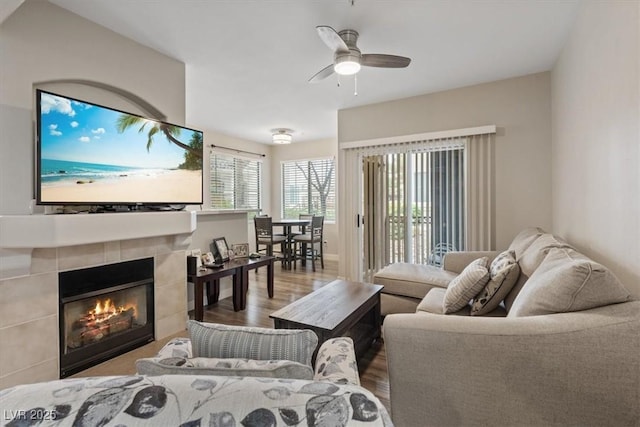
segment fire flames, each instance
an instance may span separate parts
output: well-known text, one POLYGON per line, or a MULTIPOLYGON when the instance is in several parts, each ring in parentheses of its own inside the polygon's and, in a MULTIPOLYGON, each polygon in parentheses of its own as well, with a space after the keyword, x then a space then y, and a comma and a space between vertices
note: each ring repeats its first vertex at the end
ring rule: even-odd
POLYGON ((134 327, 137 317, 137 302, 127 302, 123 305, 119 305, 109 298, 102 300, 97 300, 94 309, 87 308, 84 315, 82 315, 71 323, 67 333, 67 347, 73 349, 77 348, 100 341, 110 336, 130 329, 134 327))
POLYGON ((89 315, 91 315, 92 319, 99 323, 107 320, 113 317, 130 309, 133 309, 133 317, 137 317, 136 308, 137 310, 136 304, 131 304, 116 306, 110 298, 108 298, 103 301, 97 299, 96 305, 94 309, 89 311, 89 315))

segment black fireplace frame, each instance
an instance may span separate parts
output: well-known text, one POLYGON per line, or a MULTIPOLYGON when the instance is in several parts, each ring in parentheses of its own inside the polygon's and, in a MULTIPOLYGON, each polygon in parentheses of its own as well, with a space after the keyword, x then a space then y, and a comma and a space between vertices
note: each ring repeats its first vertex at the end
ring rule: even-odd
POLYGON ((154 258, 149 258, 141 259, 59 273, 59 341, 60 363, 60 378, 64 378, 144 345, 155 340, 154 329, 154 258), (87 298, 96 297, 117 291, 133 288, 139 286, 146 286, 147 315, 146 324, 122 334, 110 336, 99 342, 90 344, 71 351, 65 354, 65 330, 64 305, 76 301, 87 298))

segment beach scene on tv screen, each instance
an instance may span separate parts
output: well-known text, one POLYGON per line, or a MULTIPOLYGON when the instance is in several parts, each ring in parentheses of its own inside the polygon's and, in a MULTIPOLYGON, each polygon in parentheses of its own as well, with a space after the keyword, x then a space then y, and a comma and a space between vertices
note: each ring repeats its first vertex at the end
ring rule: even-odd
POLYGON ((125 204, 144 203, 200 203, 202 191, 202 132, 151 120, 114 110, 43 92, 40 99, 40 201, 47 203, 125 204))

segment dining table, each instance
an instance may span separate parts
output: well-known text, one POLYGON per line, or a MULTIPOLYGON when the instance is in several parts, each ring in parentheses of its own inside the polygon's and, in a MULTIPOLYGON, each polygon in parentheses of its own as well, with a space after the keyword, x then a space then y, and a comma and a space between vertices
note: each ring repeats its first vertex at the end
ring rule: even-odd
POLYGON ((272 220, 272 227, 282 227, 282 234, 287 237, 284 250, 285 250, 283 264, 289 270, 295 262, 295 255, 293 250, 292 239, 293 235, 292 228, 297 226, 301 228, 301 232, 305 234, 305 228, 311 225, 311 219, 282 219, 278 220, 272 220))

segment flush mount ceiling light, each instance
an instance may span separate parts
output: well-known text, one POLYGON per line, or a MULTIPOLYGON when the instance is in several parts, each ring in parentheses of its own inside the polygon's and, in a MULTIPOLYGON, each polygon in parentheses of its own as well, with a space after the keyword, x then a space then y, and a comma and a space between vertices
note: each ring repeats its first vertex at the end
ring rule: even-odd
POLYGON ((350 53, 337 56, 335 60, 334 70, 337 74, 342 75, 351 75, 355 74, 360 71, 361 67, 360 63, 360 59, 358 55, 350 53))
POLYGON ((272 130, 272 140, 274 144, 290 144, 292 141, 292 135, 291 137, 292 130, 284 128, 279 128, 281 129, 276 129, 272 130))

